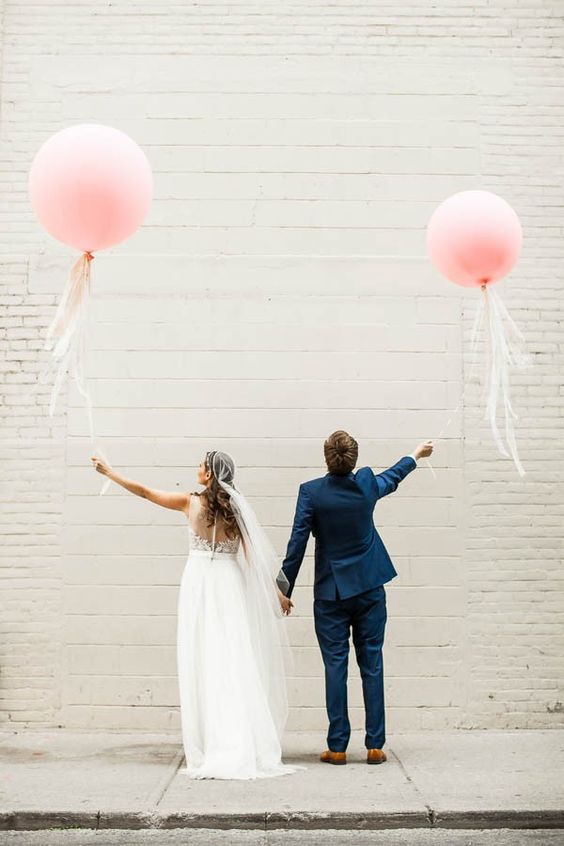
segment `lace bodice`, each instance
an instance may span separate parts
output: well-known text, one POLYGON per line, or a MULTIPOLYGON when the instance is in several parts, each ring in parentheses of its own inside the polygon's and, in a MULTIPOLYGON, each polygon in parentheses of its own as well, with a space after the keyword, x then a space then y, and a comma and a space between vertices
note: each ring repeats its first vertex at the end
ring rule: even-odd
POLYGON ((214 549, 213 542, 215 536, 215 553, 223 553, 234 554, 238 552, 240 541, 240 537, 230 538, 226 538, 224 531, 219 530, 217 534, 223 534, 224 538, 217 538, 215 534, 215 522, 211 538, 203 535, 210 535, 210 528, 205 516, 204 511, 200 503, 200 498, 198 494, 192 494, 188 516, 188 524, 191 550, 203 550, 211 553, 214 549))
MULTIPOLYGON (((212 541, 202 537, 194 531, 190 525, 188 525, 190 540, 190 548, 212 552, 212 541)), ((217 541, 215 542, 215 553, 226 553, 235 554, 239 550, 240 538, 234 538, 217 541)))

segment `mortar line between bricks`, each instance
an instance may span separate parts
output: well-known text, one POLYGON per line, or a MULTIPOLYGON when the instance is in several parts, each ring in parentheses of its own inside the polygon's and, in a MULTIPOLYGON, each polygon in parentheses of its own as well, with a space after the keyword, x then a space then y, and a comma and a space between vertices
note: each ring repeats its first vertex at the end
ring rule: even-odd
POLYGON ((427 817, 430 827, 435 826, 436 813, 425 800, 424 796, 408 773, 405 767, 398 756, 392 748, 389 750, 397 762, 405 778, 420 799, 427 811, 427 817))

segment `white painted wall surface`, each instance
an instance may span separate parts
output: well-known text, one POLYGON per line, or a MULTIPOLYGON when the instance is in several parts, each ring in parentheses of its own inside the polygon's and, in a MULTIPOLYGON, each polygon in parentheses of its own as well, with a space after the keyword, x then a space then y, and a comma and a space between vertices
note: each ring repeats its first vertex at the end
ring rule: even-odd
MULTIPOLYGON (((439 278, 425 256, 424 227, 435 205, 455 191, 479 187, 502 193, 520 215, 526 236, 521 261, 498 289, 527 338, 536 366, 514 378, 517 436, 526 479, 495 451, 473 384, 433 458, 436 479, 424 462, 374 514, 400 576, 387 586, 389 612, 385 652, 387 731, 465 727, 546 728, 563 726, 562 434, 563 80, 562 8, 548 0, 480 3, 336 4, 315 3, 112 3, 4 2, 1 107, 3 221, 1 242, 2 502, 0 717, 4 724, 164 729, 179 727, 175 640, 178 587, 189 545, 185 518, 113 487, 99 498, 101 478, 92 471, 85 408, 72 383, 54 420, 47 417, 48 389, 29 393, 47 359, 42 344, 74 255, 41 231, 28 205, 27 172, 38 146, 61 127, 82 122, 103 122, 128 132, 148 154, 155 172, 155 198, 145 226, 126 243, 95 257, 88 369, 98 429, 111 462, 125 476, 158 488, 194 490, 196 467, 207 448, 227 449, 238 462, 238 478, 283 557, 299 482, 324 473, 322 441, 335 428, 349 429, 360 441, 359 463, 383 470, 425 438, 436 438, 460 399, 468 366, 463 354, 478 297, 439 278)), ((312 618, 312 560, 310 543, 288 624, 295 653, 295 677, 289 680, 292 730, 325 729, 324 684, 312 618)), ((350 700, 353 728, 363 726, 361 687, 352 655, 350 700)))

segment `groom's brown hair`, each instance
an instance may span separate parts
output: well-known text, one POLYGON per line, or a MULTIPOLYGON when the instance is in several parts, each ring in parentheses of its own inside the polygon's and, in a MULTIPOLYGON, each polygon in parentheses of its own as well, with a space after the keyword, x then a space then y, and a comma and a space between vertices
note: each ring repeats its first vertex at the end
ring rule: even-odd
POLYGON ((324 453, 326 462, 329 472, 338 475, 346 475, 354 469, 358 458, 358 446, 357 442, 350 434, 343 430, 337 430, 330 435, 324 442, 324 453))

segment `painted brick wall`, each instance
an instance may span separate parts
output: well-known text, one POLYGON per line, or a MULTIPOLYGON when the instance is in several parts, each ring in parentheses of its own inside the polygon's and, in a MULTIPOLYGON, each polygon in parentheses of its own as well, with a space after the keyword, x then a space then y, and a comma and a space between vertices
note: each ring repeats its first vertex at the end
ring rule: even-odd
MULTIPOLYGON (((49 387, 35 382, 44 365, 43 339, 74 255, 41 232, 27 199, 27 172, 38 145, 63 126, 81 122, 107 123, 130 133, 148 154, 155 172, 156 194, 146 225, 128 242, 95 257, 88 368, 96 409, 96 425, 110 459, 124 475, 155 487, 194 490, 196 466, 206 448, 228 449, 237 458, 240 486, 249 494, 281 556, 285 549, 299 481, 323 474, 322 441, 333 428, 349 428, 361 443, 360 463, 382 469, 442 428, 460 399, 468 367, 464 355, 477 298, 437 277, 425 256, 424 227, 435 204, 459 189, 482 187, 499 192, 517 209, 526 232, 519 268, 497 287, 529 342, 536 366, 513 380, 520 452, 528 473, 524 481, 495 450, 479 410, 476 383, 434 454, 435 479, 424 463, 376 510, 375 519, 400 574, 387 588, 389 617, 385 655, 388 729, 563 726, 562 434, 563 80, 564 50, 562 6, 545 0, 397 5, 378 3, 257 3, 4 3, 0 133, 2 142, 1 329, 2 613, 0 619, 0 719, 6 724, 179 729, 175 641, 178 586, 189 543, 184 518, 113 488, 98 497, 101 478, 92 472, 85 410, 72 383, 52 421, 47 412, 49 387)), ((289 680, 292 730, 325 728, 322 670, 311 619, 312 550, 310 545, 288 623, 295 652, 295 676, 289 680)), ((350 700, 353 726, 362 727, 361 687, 352 658, 350 700)))

